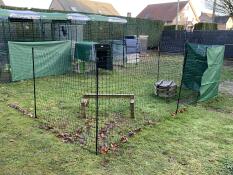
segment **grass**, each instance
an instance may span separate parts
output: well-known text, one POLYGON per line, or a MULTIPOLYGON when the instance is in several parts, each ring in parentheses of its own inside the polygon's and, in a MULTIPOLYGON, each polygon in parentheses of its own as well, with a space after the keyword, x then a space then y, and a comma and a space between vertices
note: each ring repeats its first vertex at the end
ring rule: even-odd
MULTIPOLYGON (((115 67, 114 71, 107 71, 101 70, 99 80, 99 93, 122 94, 135 94, 136 100, 136 108, 135 110, 136 120, 130 119, 129 100, 117 99, 100 99, 99 106, 100 129, 104 129, 108 125, 113 122, 118 126, 111 130, 107 139, 100 143, 100 146, 109 145, 118 141, 123 135, 127 134, 130 130, 134 130, 142 126, 145 121, 152 120, 159 120, 163 119, 171 113, 175 111, 176 104, 174 100, 168 104, 164 99, 155 98, 153 85, 157 79, 157 57, 153 53, 143 59, 137 66, 134 64, 128 64, 126 68, 119 67, 115 67)), ((36 79, 37 110, 37 114, 43 124, 53 128, 58 133, 73 133, 79 130, 85 131, 81 134, 85 144, 86 148, 93 151, 95 147, 95 99, 91 100, 88 109, 87 117, 88 121, 84 119, 81 113, 80 104, 83 95, 89 93, 95 93, 96 89, 96 78, 95 72, 93 66, 91 71, 84 74, 73 74, 40 78, 36 79)), ((33 82, 29 80, 6 85, 0 89, 0 93, 6 95, 5 99, 8 104, 17 104, 24 109, 32 113, 34 108, 33 99, 33 82)), ((161 61, 161 74, 161 78, 169 79, 169 76, 178 82, 180 81, 180 76, 182 65, 182 59, 179 57, 164 57, 161 61)))
MULTIPOLYGON (((79 104, 82 94, 94 90, 92 86, 94 78, 88 75, 88 80, 72 77, 68 79, 63 77, 46 79, 46 78, 39 79, 37 83, 40 88, 38 95, 40 119, 36 120, 24 116, 13 109, 6 106, 10 103, 17 103, 28 110, 33 112, 33 107, 31 81, 25 81, 1 86, 0 92, 1 96, 0 105, 0 141, 1 145, 0 150, 0 174, 96 174, 232 174, 233 154, 233 117, 231 113, 233 112, 233 98, 222 93, 219 98, 213 100, 207 103, 198 104, 196 107, 190 106, 187 112, 180 114, 175 118, 170 118, 170 112, 175 109, 174 102, 167 103, 163 100, 154 98, 153 93, 153 86, 151 86, 156 79, 155 72, 157 72, 156 65, 146 67, 150 70, 145 70, 141 67, 137 68, 139 73, 134 75, 135 79, 129 79, 135 69, 131 72, 125 72, 131 69, 123 70, 119 68, 119 72, 114 72, 109 76, 106 72, 102 72, 102 91, 113 92, 136 93, 138 102, 136 107, 137 117, 138 120, 134 121, 127 118, 129 114, 128 109, 128 102, 111 100, 101 102, 101 123, 105 123, 109 118, 114 119, 116 118, 106 111, 114 111, 114 114, 121 114, 120 117, 125 118, 124 123, 120 123, 121 129, 124 133, 133 128, 142 127, 145 119, 160 121, 157 125, 143 127, 142 132, 129 139, 128 143, 122 145, 118 151, 107 155, 96 156, 88 150, 83 148, 78 144, 65 144, 51 132, 38 128, 44 123, 49 124, 53 123, 57 130, 62 131, 72 130, 80 126, 85 122, 83 118, 78 117, 77 110, 72 110, 75 108, 79 109, 78 105, 70 102, 77 100, 79 104), (62 94, 62 108, 55 102, 61 100, 58 94, 62 94), (82 88, 77 85, 82 82, 87 84, 82 88), (110 88, 106 86, 106 80, 111 82, 110 88), (116 82, 120 77, 122 84, 118 85, 116 82), (62 126, 53 121, 58 121, 64 125, 62 126), (63 84, 57 82, 62 79, 63 84), (128 87, 127 83, 133 85, 128 87), (66 91, 69 89, 73 89, 73 91, 66 91), (67 115, 70 117, 61 118, 67 115), (84 90, 89 87, 88 91, 84 90), (126 73, 129 77, 125 77, 126 73), (72 127, 68 126, 72 123, 72 127), (140 90, 136 89, 138 86, 140 90)), ((223 71, 223 80, 233 80, 232 68, 226 67, 223 71)), ((175 75, 171 69, 171 74, 166 74, 167 77, 175 77, 176 81, 179 81, 179 70, 175 75)), ((93 116, 94 106, 92 103, 90 107, 89 117, 93 116)), ((174 58, 164 57, 165 62, 174 59, 174 58)), ((175 60, 179 63, 179 57, 175 57, 175 60)), ((174 65, 174 70, 178 67, 174 65)), ((162 64, 166 67, 167 64, 162 64)))

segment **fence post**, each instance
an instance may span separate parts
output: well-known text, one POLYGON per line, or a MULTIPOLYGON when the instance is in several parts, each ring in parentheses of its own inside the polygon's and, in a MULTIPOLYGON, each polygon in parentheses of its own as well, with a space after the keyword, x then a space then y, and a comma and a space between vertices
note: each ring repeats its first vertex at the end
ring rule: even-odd
POLYGON ((157 76, 157 81, 159 81, 160 75, 160 58, 161 54, 160 47, 160 42, 159 40, 158 47, 158 63, 157 61, 158 66, 157 69, 158 67, 157 76))
POLYGON ((34 50, 34 46, 32 49, 32 62, 33 66, 32 64, 33 68, 33 83, 34 91, 33 89, 34 97, 34 115, 36 119, 37 117, 37 108, 36 104, 37 106, 36 95, 36 89, 35 74, 35 57, 34 53, 35 55, 34 50))
POLYGON ((99 122, 99 71, 98 66, 99 68, 98 63, 99 61, 97 57, 96 60, 96 155, 98 155, 98 138, 99 122))
POLYGON ((184 59, 183 66, 182 75, 181 82, 179 90, 178 98, 177 103, 176 112, 174 113, 178 114, 179 109, 180 105, 181 95, 182 88, 184 79, 183 78, 184 72, 186 65, 187 52, 185 48, 186 48, 186 44, 185 42, 184 51, 184 59))

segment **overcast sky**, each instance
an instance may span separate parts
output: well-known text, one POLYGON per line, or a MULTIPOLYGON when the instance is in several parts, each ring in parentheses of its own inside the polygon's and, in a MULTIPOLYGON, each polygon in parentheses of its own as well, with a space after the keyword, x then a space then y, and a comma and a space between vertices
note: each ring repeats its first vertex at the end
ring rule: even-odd
MULTIPOLYGON (((162 3, 167 2, 177 1, 175 0, 95 0, 97 1, 108 2, 114 5, 114 6, 117 10, 122 16, 126 16, 127 12, 131 12, 133 17, 134 16, 138 15, 148 4, 162 3)), ((10 6, 27 7, 32 8, 30 7, 39 8, 44 8, 44 9, 48 8, 52 0, 4 0, 5 4, 10 6)), ((195 0, 196 5, 200 6, 200 1, 202 0, 195 0)))

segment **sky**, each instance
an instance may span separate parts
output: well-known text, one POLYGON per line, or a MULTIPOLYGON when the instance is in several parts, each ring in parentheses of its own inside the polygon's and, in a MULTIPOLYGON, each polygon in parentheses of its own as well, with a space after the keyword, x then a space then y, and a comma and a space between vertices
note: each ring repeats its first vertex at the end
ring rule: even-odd
MULTIPOLYGON (((176 1, 178 0, 96 0, 94 1, 108 2, 112 4, 122 16, 126 16, 127 14, 127 12, 131 12, 134 17, 138 15, 148 4, 162 3, 176 1)), ((48 8, 52 0, 2 0, 4 1, 6 5, 11 6, 34 8, 40 8, 44 9, 48 8)), ((200 6, 200 1, 202 0, 195 0, 195 5, 200 6)), ((179 0, 181 1, 183 0, 179 0)))

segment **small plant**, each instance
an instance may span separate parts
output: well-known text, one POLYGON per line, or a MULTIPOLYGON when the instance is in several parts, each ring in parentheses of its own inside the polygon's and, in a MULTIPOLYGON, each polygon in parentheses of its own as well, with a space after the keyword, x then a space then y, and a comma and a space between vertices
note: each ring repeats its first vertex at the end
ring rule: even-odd
POLYGON ((224 168, 223 172, 230 175, 233 175, 233 160, 231 159, 225 158, 223 162, 224 166, 224 168))

